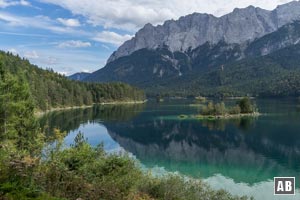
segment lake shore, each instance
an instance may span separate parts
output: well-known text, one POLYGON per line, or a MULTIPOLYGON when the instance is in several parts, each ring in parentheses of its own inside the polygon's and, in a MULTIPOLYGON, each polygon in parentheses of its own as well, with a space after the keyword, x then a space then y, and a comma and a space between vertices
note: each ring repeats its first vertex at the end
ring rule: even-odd
POLYGON ((257 112, 253 112, 255 113, 247 113, 233 114, 215 115, 189 115, 191 116, 183 115, 179 115, 178 118, 183 119, 191 119, 206 120, 210 120, 227 119, 233 119, 247 117, 257 117, 261 115, 261 113, 257 112))
POLYGON ((124 105, 141 104, 145 103, 149 100, 146 100, 142 101, 116 101, 108 102, 98 103, 90 105, 74 106, 62 107, 52 108, 48 110, 44 111, 35 111, 34 115, 37 117, 40 117, 48 113, 54 112, 55 111, 59 111, 75 109, 81 109, 93 107, 95 105, 124 105))
POLYGON ((123 105, 130 104, 142 104, 147 102, 149 100, 146 100, 142 101, 117 101, 109 102, 97 103, 100 105, 121 105, 125 104, 123 105))

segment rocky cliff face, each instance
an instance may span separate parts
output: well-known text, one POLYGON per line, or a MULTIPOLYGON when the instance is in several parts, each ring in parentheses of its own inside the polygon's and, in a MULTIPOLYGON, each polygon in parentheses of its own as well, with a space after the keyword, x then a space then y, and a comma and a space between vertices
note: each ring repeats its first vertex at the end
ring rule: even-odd
MULTIPOLYGON (((152 49, 145 48, 136 51, 128 56, 122 57, 114 61, 109 63, 103 68, 95 72, 87 77, 87 81, 103 82, 118 81, 129 83, 141 87, 146 88, 150 85, 164 81, 163 85, 171 83, 169 78, 193 80, 205 72, 215 69, 224 69, 224 66, 231 65, 235 62, 248 58, 265 56, 282 49, 300 44, 300 21, 295 21, 285 25, 273 32, 255 40, 241 45, 236 43, 232 44, 228 44, 222 40, 215 44, 207 42, 199 46, 192 50, 190 49, 184 52, 177 51, 173 52, 169 50, 166 46, 160 48, 152 49)), ((298 57, 297 55, 291 56, 288 57, 293 60, 298 57)))
POLYGON ((252 6, 242 9, 235 9, 233 12, 221 17, 216 17, 212 15, 195 13, 175 20, 166 21, 163 25, 153 26, 151 24, 147 24, 140 30, 136 33, 135 37, 121 45, 118 50, 111 55, 108 61, 108 63, 113 61, 121 57, 129 55, 138 50, 146 48, 149 49, 154 49, 166 47, 172 52, 178 51, 183 52, 194 49, 207 42, 214 44, 216 44, 221 41, 231 44, 235 43, 240 44, 259 38, 267 34, 275 31, 284 25, 300 18, 300 1, 295 1, 290 3, 279 6, 272 11, 256 8, 252 6))

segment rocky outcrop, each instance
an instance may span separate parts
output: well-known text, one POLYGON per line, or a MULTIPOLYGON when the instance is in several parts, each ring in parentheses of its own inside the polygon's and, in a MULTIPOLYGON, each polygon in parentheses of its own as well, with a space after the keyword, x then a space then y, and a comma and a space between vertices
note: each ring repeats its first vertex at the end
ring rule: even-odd
POLYGON ((280 6, 272 11, 265 10, 260 8, 256 8, 252 6, 242 9, 234 9, 234 11, 221 17, 216 17, 212 15, 196 13, 182 17, 177 20, 171 20, 167 21, 162 25, 154 26, 150 24, 146 24, 143 28, 136 33, 135 37, 121 45, 118 50, 111 55, 108 61, 108 63, 113 61, 121 57, 129 55, 138 50, 146 48, 151 49, 166 47, 172 52, 178 51, 183 52, 194 49, 207 42, 214 44, 216 44, 221 41, 231 44, 235 43, 239 44, 259 38, 267 34, 275 31, 284 25, 300 18, 300 1, 294 1, 280 6))

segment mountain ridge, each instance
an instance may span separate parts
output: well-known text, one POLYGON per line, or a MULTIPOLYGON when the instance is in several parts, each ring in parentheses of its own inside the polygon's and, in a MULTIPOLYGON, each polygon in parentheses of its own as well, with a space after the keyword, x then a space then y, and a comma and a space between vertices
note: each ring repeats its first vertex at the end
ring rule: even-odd
POLYGON ((67 77, 68 78, 72 80, 78 81, 82 81, 83 80, 91 74, 92 73, 84 72, 77 72, 79 73, 75 73, 67 77))
POLYGON ((300 21, 295 21, 282 27, 276 31, 257 39, 247 45, 231 44, 221 41, 217 44, 206 43, 193 50, 190 50, 184 53, 180 52, 171 52, 165 47, 156 50, 146 49, 139 50, 128 56, 125 56, 107 64, 106 66, 87 77, 84 81, 106 82, 115 81, 125 82, 145 89, 148 94, 162 93, 166 93, 186 95, 206 95, 204 96, 225 95, 234 96, 251 94, 252 95, 273 96, 300 95, 298 88, 300 85, 294 77, 300 77, 300 59, 300 21), (291 79, 290 87, 282 84, 287 77, 291 79), (277 88, 276 90, 268 84, 274 84, 277 88), (289 91, 284 91, 285 86, 289 91))
POLYGON ((148 23, 143 28, 138 31, 132 39, 127 41, 122 45, 112 54, 108 60, 109 63, 121 57, 129 55, 135 51, 145 48, 154 49, 164 46, 168 46, 168 49, 172 52, 179 51, 183 52, 189 49, 189 48, 194 49, 207 42, 215 44, 222 40, 229 44, 236 43, 241 44, 245 42, 253 40, 275 31, 284 25, 294 20, 300 20, 300 1, 294 1, 289 3, 278 6, 273 10, 271 11, 252 6, 240 9, 236 8, 231 13, 218 17, 208 14, 195 13, 182 17, 177 20, 168 20, 162 25, 154 26, 148 23))
MULTIPOLYGON (((293 20, 294 10, 285 10, 291 6, 299 12, 295 13, 300 15, 300 2, 296 1, 283 5, 279 6, 273 11, 261 11, 262 9, 252 7, 248 7, 244 9, 235 9, 233 13, 247 13, 249 10, 263 12, 273 12, 280 20, 282 24, 287 23, 273 31, 260 37, 240 43, 233 43, 227 42, 224 37, 216 43, 208 41, 194 48, 189 47, 187 50, 172 51, 168 45, 164 44, 155 48, 145 48, 139 49, 127 55, 107 63, 105 67, 93 73, 82 81, 104 82, 118 81, 128 83, 144 89, 149 95, 164 94, 187 96, 191 95, 216 96, 240 96, 244 95, 261 96, 300 96, 300 90, 300 56, 300 20, 293 20)), ((166 24, 175 23, 173 19, 164 23, 166 24)), ((153 29, 149 23, 148 28, 153 29)), ((242 35, 243 31, 238 33, 242 35)))

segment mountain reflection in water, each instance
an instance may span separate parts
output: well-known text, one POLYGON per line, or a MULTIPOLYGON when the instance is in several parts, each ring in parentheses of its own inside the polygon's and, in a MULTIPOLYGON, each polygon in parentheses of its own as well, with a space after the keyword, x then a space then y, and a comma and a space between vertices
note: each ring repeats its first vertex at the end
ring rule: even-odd
POLYGON ((50 135, 53 128, 59 128, 63 131, 67 131, 70 135, 66 137, 66 142, 70 144, 75 136, 78 130, 83 131, 91 144, 95 145, 101 142, 105 144, 107 150, 122 149, 133 154, 147 168, 161 167, 170 172, 178 172, 184 175, 203 178, 214 187, 226 189, 234 193, 244 190, 244 194, 257 196, 259 200, 264 197, 256 195, 254 188, 263 192, 263 188, 270 190, 266 199, 273 199, 273 176, 295 176, 299 175, 300 157, 300 123, 299 125, 300 114, 297 110, 297 103, 293 100, 260 100, 256 102, 260 110, 265 114, 257 118, 248 118, 212 121, 184 120, 176 117, 181 114, 197 114, 197 108, 189 106, 190 102, 165 102, 161 104, 151 103, 144 105, 110 106, 96 106, 92 108, 52 113, 41 119, 41 124, 46 126, 45 131, 50 135), (220 180, 224 185, 217 184, 220 180), (234 185, 241 190, 234 189, 234 185), (169 115, 173 118, 168 119, 169 115))

